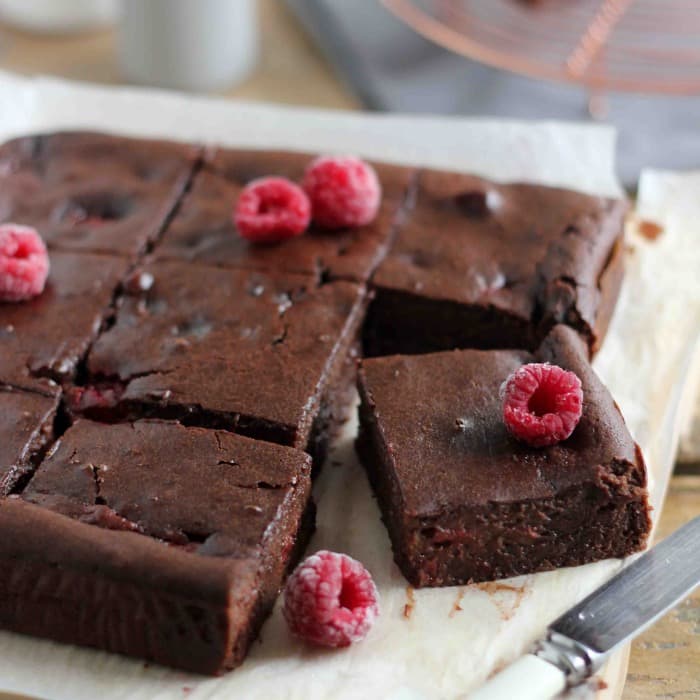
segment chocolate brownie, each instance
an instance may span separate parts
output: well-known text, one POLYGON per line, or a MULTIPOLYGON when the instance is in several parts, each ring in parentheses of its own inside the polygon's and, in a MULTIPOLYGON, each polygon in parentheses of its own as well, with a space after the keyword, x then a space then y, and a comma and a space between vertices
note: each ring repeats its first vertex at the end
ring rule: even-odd
POLYGON ((585 345, 571 328, 556 325, 535 354, 510 350, 461 350, 417 356, 396 356, 364 360, 360 373, 361 429, 358 446, 390 534, 396 561, 408 580, 415 586, 443 586, 502 578, 627 555, 644 547, 650 527, 645 464, 614 401, 587 363, 585 345), (570 438, 556 445, 537 449, 515 441, 504 427, 499 387, 515 368, 532 361, 551 362, 578 374, 584 391, 583 416, 570 438))
POLYGON ((199 673, 215 674, 240 664, 274 602, 286 573, 310 535, 313 525, 313 508, 310 498, 310 459, 303 453, 286 447, 253 441, 227 432, 184 427, 178 424, 149 421, 109 426, 80 420, 66 433, 21 494, 0 501, 0 628, 116 652, 199 673))
POLYGON ((375 274, 376 297, 370 308, 365 335, 366 354, 422 353, 457 348, 534 348, 554 323, 568 323, 583 335, 593 353, 602 341, 618 295, 622 277, 624 202, 555 188, 524 184, 502 185, 473 176, 427 170, 420 173, 415 206, 409 220, 401 227, 392 250, 375 274))
POLYGON ((36 227, 50 247, 75 250, 137 255, 157 238, 190 179, 199 151, 196 147, 161 141, 140 140, 94 133, 67 132, 23 137, 0 146, 0 221, 12 221, 36 227))
POLYGON ((220 427, 258 438, 309 450, 320 461, 328 438, 348 409, 354 381, 354 350, 365 305, 365 288, 342 280, 317 287, 311 276, 260 273, 244 270, 229 270, 175 261, 159 261, 144 267, 134 275, 148 285, 128 285, 113 327, 100 336, 86 362, 90 381, 104 397, 117 400, 116 412, 130 416, 150 416, 181 419, 189 424, 220 427))
POLYGON ((34 467, 52 441, 54 433, 54 425, 59 399, 58 393, 52 397, 0 385, 0 496, 4 496, 31 474, 34 467))
POLYGON ((32 300, 20 303, 0 303, 0 383, 54 393, 53 382, 68 382, 74 377, 77 367, 95 338, 109 310, 115 292, 127 271, 127 261, 119 257, 52 251, 50 255, 50 273, 44 293, 32 300))
POLYGON ((364 282, 385 254, 408 205, 409 191, 416 174, 411 169, 383 164, 374 164, 383 189, 382 204, 376 220, 370 225, 333 231, 326 231, 314 225, 302 236, 276 244, 260 245, 245 240, 236 232, 232 219, 233 208, 243 187, 250 181, 263 176, 277 175, 300 181, 305 168, 313 160, 311 155, 280 152, 227 150, 221 149, 209 157, 174 219, 169 226, 157 251, 159 257, 199 261, 226 267, 313 274, 319 279, 346 279, 364 282))

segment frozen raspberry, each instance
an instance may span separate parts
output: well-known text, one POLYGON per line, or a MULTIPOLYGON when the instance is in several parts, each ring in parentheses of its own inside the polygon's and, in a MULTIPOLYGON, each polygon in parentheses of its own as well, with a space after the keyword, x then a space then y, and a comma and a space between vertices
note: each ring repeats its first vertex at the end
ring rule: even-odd
POLYGON ((298 637, 315 644, 328 647, 344 647, 361 640, 366 636, 379 613, 378 593, 370 574, 361 563, 346 555, 323 550, 309 557, 300 564, 288 580, 285 591, 284 615, 292 632, 298 637))
POLYGON ((243 190, 237 202, 233 217, 235 225, 240 235, 250 241, 266 243, 279 241, 300 235, 308 228, 311 216, 311 205, 305 192, 293 182, 281 177, 264 177, 250 182, 243 190))
POLYGON ((503 403, 503 416, 506 426, 514 437, 532 446, 541 447, 553 445, 569 437, 577 426, 582 414, 583 393, 580 380, 575 373, 547 363, 530 363, 522 366, 512 373, 502 387, 503 403))
POLYGON ((74 387, 68 390, 67 395, 68 401, 68 405, 73 412, 80 412, 89 413, 94 416, 97 411, 105 410, 113 408, 117 405, 122 392, 122 388, 117 386, 111 387, 86 386, 88 387, 74 387))
POLYGON ((351 156, 338 157, 322 156, 317 158, 307 167, 303 181, 303 186, 311 201, 314 221, 321 227, 332 229, 367 225, 376 217, 381 199, 381 186, 375 171, 370 165, 358 158, 351 156))
POLYGON ((49 258, 44 242, 35 229, 25 226, 9 223, 0 226, 0 301, 18 302, 30 299, 41 294, 44 289, 49 270, 49 258))

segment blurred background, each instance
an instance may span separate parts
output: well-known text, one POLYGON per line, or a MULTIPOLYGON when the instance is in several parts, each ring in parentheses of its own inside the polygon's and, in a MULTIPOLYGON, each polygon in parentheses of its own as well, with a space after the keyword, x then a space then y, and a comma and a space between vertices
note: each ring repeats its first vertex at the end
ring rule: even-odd
MULTIPOLYGON (((533 119, 560 119, 613 124, 619 131, 618 156, 620 176, 632 192, 641 168, 700 169, 700 0, 0 0, 0 70, 109 84, 135 84, 286 104, 330 108, 533 119)), ((634 644, 625 700, 700 697, 697 668, 700 645, 700 593, 634 644), (679 642, 691 633, 696 642, 679 642)), ((661 536, 692 517, 700 506, 700 420, 684 450, 661 523, 661 536)))
POLYGON ((619 131, 619 170, 625 184, 633 189, 641 167, 700 168, 700 1, 694 0, 353 0, 75 0, 0 0, 0 67, 22 73, 43 73, 102 83, 137 83, 291 104, 441 114, 584 120, 615 124, 619 131))

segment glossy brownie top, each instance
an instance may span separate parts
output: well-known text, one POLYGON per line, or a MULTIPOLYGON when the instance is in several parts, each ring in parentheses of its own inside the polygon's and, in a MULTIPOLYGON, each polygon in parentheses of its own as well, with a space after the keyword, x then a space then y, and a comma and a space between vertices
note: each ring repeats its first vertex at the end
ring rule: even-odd
POLYGON ((157 238, 190 177, 200 150, 193 146, 160 141, 141 140, 86 132, 67 132, 23 137, 0 146, 0 221, 12 221, 36 227, 49 247, 135 256, 157 238))
POLYGON ((124 258, 83 253, 77 254, 55 250, 50 252, 50 273, 45 290, 40 296, 22 303, 0 303, 0 383, 29 388, 50 393, 56 392, 49 380, 70 381, 74 376, 76 368, 97 335, 111 303, 115 292, 126 273, 128 265, 124 258))
POLYGON ((282 152, 220 149, 209 155, 173 221, 169 226, 157 251, 158 257, 183 259, 227 267, 312 274, 318 279, 346 279, 364 282, 386 253, 397 226, 405 214, 410 186, 416 175, 412 169, 382 164, 374 164, 382 186, 382 202, 377 219, 367 226, 334 231, 327 231, 313 225, 303 236, 277 244, 262 245, 251 243, 237 235, 232 219, 233 207, 243 187, 252 180, 269 175, 283 176, 299 182, 313 155, 282 152))
POLYGON ((567 190, 527 184, 502 185, 473 176, 425 169, 420 173, 415 204, 410 216, 400 229, 393 249, 376 271, 375 282, 377 287, 445 301, 477 305, 506 312, 529 322, 538 323, 549 317, 551 322, 581 323, 593 328, 600 299, 598 283, 621 231, 626 205, 623 201, 587 195, 567 190))
POLYGON ((124 386, 122 400, 133 404, 150 404, 167 413, 169 407, 229 416, 231 421, 226 427, 257 436, 258 428, 277 427, 284 435, 275 440, 304 447, 313 418, 317 415, 330 367, 337 353, 347 353, 364 310, 364 288, 344 280, 317 287, 313 278, 304 275, 274 274, 216 268, 175 261, 159 261, 141 268, 131 279, 118 310, 114 326, 100 336, 88 358, 87 367, 92 381, 110 380, 124 386))
POLYGON ((276 524, 291 519, 291 530, 295 532, 310 489, 310 458, 301 452, 273 444, 261 443, 223 431, 188 428, 173 422, 143 421, 114 425, 104 425, 80 419, 62 437, 57 446, 39 468, 21 496, 24 500, 85 523, 106 529, 132 532, 148 536, 201 555, 238 558, 259 558, 273 536, 283 534, 289 527, 276 524), (303 497, 294 496, 297 488, 303 497))
POLYGON ((514 502, 552 497, 572 488, 583 488, 586 483, 611 484, 623 494, 626 487, 645 485, 645 469, 640 455, 610 394, 590 368, 583 343, 572 329, 557 325, 534 355, 517 351, 452 351, 419 356, 398 356, 364 360, 359 383, 371 407, 384 444, 388 447, 401 501, 398 505, 407 516, 433 515, 454 508, 514 502), (582 381, 584 396, 583 416, 570 438, 550 448, 533 448, 518 442, 507 432, 502 417, 501 383, 521 364, 534 361, 555 363, 576 373, 582 381))

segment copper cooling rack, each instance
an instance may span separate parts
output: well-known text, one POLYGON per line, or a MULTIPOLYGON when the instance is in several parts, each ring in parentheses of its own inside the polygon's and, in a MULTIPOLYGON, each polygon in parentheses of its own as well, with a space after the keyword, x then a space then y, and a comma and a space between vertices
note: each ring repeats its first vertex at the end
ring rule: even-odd
POLYGON ((585 85, 594 91, 618 90, 651 93, 686 94, 700 93, 700 0, 382 0, 389 9, 419 33, 448 49, 493 66, 532 77, 573 82, 585 85))

